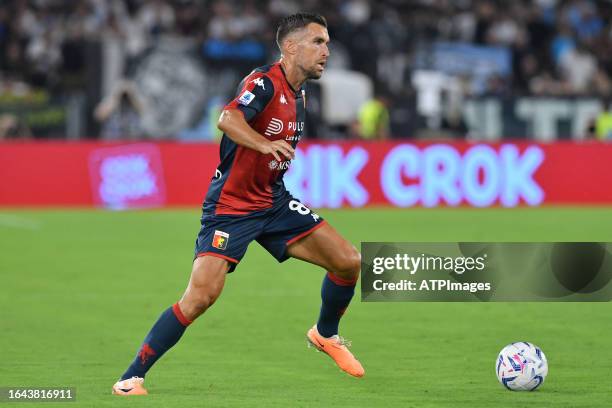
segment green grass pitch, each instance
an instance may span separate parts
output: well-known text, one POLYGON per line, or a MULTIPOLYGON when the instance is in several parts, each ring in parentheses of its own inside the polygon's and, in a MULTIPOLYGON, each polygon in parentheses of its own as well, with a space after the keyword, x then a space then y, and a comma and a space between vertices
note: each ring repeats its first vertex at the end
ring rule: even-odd
MULTIPOLYGON (((180 343, 157 363, 147 377, 148 397, 125 399, 110 395, 111 386, 133 358, 142 339, 162 310, 178 300, 188 280, 194 240, 199 226, 198 210, 115 212, 88 210, 4 210, 0 210, 0 386, 76 386, 77 402, 68 407, 223 407, 323 407, 499 407, 608 407, 612 402, 611 362, 612 304, 604 303, 361 303, 358 294, 341 324, 341 334, 354 341, 352 349, 367 370, 364 379, 354 379, 340 372, 329 358, 306 347, 305 332, 317 319, 322 271, 313 266, 292 260, 280 265, 254 242, 237 271, 229 277, 219 302, 187 331, 180 343), (497 353, 507 342, 528 340, 541 346, 548 356, 550 372, 545 384, 535 393, 512 393, 501 388, 493 372, 497 353)), ((547 208, 510 210, 438 209, 320 211, 332 224, 357 246, 360 241, 515 241, 612 240, 612 208, 547 208)))

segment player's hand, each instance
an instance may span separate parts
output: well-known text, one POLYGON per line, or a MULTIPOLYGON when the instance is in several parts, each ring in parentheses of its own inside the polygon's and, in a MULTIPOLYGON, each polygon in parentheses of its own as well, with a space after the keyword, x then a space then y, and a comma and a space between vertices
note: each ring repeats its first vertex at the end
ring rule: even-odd
POLYGON ((264 154, 272 154, 277 161, 282 161, 279 153, 283 155, 287 159, 292 160, 295 156, 295 151, 293 147, 288 143, 284 140, 276 140, 274 141, 269 141, 261 145, 259 151, 264 154))

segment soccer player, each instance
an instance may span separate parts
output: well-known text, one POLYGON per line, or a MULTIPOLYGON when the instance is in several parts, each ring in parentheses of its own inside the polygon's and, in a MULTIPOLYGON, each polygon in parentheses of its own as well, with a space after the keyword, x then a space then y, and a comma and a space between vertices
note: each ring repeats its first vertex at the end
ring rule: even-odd
POLYGON ((276 38, 282 56, 277 63, 255 69, 241 82, 236 98, 226 105, 217 125, 224 133, 220 147, 220 163, 216 170, 204 202, 200 229, 195 246, 195 258, 187 289, 180 300, 163 312, 146 337, 133 362, 113 387, 113 393, 120 395, 142 395, 148 393, 143 385, 145 375, 155 362, 180 339, 187 327, 213 304, 222 291, 227 273, 233 272, 244 255, 250 242, 255 240, 280 262, 292 257, 320 266, 326 271, 321 290, 322 305, 317 323, 307 331, 307 339, 312 345, 330 356, 342 370, 356 377, 364 376, 364 368, 347 348, 347 342, 338 335, 339 320, 352 299, 360 270, 360 253, 322 218, 296 199, 286 190, 282 178, 294 157, 294 150, 303 133, 306 102, 304 84, 307 80, 321 78, 329 55, 327 24, 322 16, 309 13, 299 13, 283 18, 278 27, 276 38))

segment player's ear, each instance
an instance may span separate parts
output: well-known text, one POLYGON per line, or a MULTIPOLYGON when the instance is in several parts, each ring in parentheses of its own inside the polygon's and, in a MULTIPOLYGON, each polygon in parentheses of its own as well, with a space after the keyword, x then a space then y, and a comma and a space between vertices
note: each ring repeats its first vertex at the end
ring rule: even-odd
POLYGON ((283 54, 292 55, 293 55, 297 54, 298 46, 297 42, 295 38, 287 38, 285 41, 283 54))

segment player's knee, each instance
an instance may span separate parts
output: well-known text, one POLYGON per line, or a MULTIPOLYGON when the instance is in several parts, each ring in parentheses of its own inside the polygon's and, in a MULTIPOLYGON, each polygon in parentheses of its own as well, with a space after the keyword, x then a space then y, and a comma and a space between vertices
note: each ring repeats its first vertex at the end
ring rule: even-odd
POLYGON ((184 307, 184 313, 189 320, 194 320, 202 314, 214 304, 220 294, 220 290, 216 288, 199 288, 198 290, 194 290, 187 296, 183 299, 184 307))
POLYGON ((186 317, 190 320, 194 320, 202 314, 209 308, 211 307, 215 300, 213 296, 206 294, 201 294, 185 299, 184 306, 184 313, 186 317))
POLYGON ((214 303, 216 299, 215 297, 209 294, 203 294, 196 299, 194 303, 194 307, 198 315, 202 313, 212 306, 214 303))
POLYGON ((353 280, 358 278, 360 272, 361 264, 361 255, 355 248, 351 246, 349 250, 344 251, 338 256, 334 266, 335 271, 331 271, 341 278, 349 280, 353 280))

